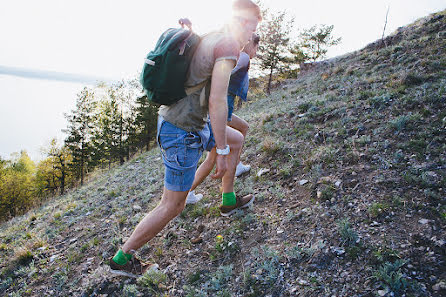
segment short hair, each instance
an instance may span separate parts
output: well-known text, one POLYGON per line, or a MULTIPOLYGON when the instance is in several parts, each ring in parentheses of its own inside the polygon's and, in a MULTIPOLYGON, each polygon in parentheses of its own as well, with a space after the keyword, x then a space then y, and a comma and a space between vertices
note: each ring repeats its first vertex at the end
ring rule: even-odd
POLYGON ((258 20, 260 22, 262 19, 260 8, 258 5, 250 0, 235 0, 233 3, 232 8, 234 15, 247 19, 251 19, 254 18, 258 20))
POLYGON ((250 43, 252 43, 255 47, 255 45, 259 44, 260 40, 260 36, 258 34, 254 33, 253 33, 250 43))
POLYGON ((253 34, 250 40, 245 46, 243 49, 245 52, 252 49, 253 48, 259 44, 260 38, 258 34, 254 33, 253 34))

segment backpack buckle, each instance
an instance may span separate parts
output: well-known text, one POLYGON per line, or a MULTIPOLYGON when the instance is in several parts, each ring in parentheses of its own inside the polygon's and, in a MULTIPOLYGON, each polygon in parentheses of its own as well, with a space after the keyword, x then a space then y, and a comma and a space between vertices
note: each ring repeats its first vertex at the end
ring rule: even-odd
POLYGON ((153 66, 156 64, 155 61, 151 60, 146 58, 145 61, 146 64, 153 66))

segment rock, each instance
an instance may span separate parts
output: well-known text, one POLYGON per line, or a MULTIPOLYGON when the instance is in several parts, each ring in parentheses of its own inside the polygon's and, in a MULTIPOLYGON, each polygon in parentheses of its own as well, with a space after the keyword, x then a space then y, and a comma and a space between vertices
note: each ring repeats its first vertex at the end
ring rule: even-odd
POLYGON ((277 230, 277 234, 282 234, 284 231, 285 230, 277 230))
POLYGON ((299 181, 299 185, 303 186, 304 185, 308 183, 308 180, 304 179, 303 179, 299 181))
POLYGON ((423 225, 430 223, 429 222, 429 220, 427 219, 420 219, 418 222, 423 225))
POLYGON ((141 206, 140 206, 136 204, 134 206, 133 204, 133 209, 136 211, 141 211, 142 210, 141 206))
POLYGON ((445 290, 446 288, 446 283, 445 281, 441 281, 432 286, 432 289, 435 291, 445 290))
POLYGON ((271 170, 266 168, 262 168, 258 171, 257 176, 258 177, 259 177, 266 173, 270 171, 271 170))
POLYGON ((342 181, 339 180, 335 182, 335 186, 337 187, 341 187, 340 186, 342 182, 342 181))
POLYGON ((331 247, 331 251, 338 256, 340 256, 344 254, 345 254, 345 249, 341 247, 331 247))
POLYGON ((385 296, 388 292, 387 288, 386 290, 378 290, 377 292, 378 296, 382 296, 381 297, 385 296))
POLYGON ((200 237, 196 237, 196 238, 191 239, 191 243, 193 244, 197 244, 202 242, 204 240, 200 237))
POLYGON ((54 255, 52 256, 51 256, 49 260, 51 264, 53 261, 54 263, 54 260, 58 258, 58 255, 54 255))

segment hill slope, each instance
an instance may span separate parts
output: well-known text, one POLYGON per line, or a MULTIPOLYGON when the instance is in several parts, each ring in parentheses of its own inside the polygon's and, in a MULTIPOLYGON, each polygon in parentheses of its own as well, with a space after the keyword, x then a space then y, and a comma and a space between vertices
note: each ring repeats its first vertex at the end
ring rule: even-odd
POLYGON ((357 52, 316 64, 294 80, 290 80, 269 97, 258 99, 239 112, 251 125, 243 157, 253 168, 252 173, 236 180, 236 190, 240 193, 255 193, 256 201, 252 211, 241 212, 228 219, 220 216, 217 209, 220 198, 218 182, 209 180, 196 191, 205 193, 205 198, 197 205, 189 207, 138 253, 140 257, 160 263, 160 272, 144 276, 138 281, 109 275, 106 263, 145 214, 157 204, 162 190, 163 166, 157 149, 93 179, 89 184, 21 217, 0 226, 1 294, 8 296, 324 296, 439 296, 446 293, 445 247, 446 197, 446 16, 444 11, 418 21, 387 38, 386 43, 376 42, 357 52))

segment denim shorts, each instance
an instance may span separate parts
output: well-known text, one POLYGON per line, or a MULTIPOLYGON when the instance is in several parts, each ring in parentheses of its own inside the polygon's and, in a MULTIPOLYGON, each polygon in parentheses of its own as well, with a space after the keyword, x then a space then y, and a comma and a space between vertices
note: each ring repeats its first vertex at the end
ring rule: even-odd
POLYGON ((188 132, 164 120, 162 116, 158 116, 157 139, 162 155, 163 162, 165 166, 165 173, 164 184, 167 189, 173 191, 187 191, 191 188, 195 175, 199 159, 200 159, 204 150, 210 151, 215 145, 215 141, 209 123, 200 131, 196 132, 188 132))
POLYGON ((236 95, 235 95, 228 93, 227 97, 228 111, 228 116, 227 120, 229 123, 232 119, 232 116, 234 108, 234 103, 236 95))

